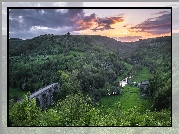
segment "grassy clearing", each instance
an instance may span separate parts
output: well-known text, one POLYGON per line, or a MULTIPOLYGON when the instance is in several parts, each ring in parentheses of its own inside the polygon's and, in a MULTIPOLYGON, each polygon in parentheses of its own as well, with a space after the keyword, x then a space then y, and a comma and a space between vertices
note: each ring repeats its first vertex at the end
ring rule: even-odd
POLYGON ((119 101, 119 100, 121 96, 119 95, 114 95, 112 96, 106 96, 102 97, 100 101, 99 102, 99 106, 98 104, 97 108, 105 111, 106 110, 109 108, 113 108, 114 107, 114 103, 118 101, 119 101))
POLYGON ((15 94, 18 98, 22 99, 20 98, 23 98, 23 95, 28 93, 28 91, 23 91, 18 88, 10 88, 9 91, 9 95, 10 97, 14 97, 15 94))
POLYGON ((151 104, 149 100, 146 100, 139 97, 139 89, 136 87, 132 87, 128 85, 123 88, 123 92, 122 95, 108 96, 106 96, 102 97, 100 101, 99 102, 99 106, 98 104, 97 108, 102 110, 105 111, 109 108, 111 109, 115 108, 114 107, 115 102, 121 102, 122 108, 124 110, 126 110, 135 106, 141 107, 140 108, 141 112, 142 112, 150 108, 151 104))
POLYGON ((123 61, 120 62, 122 63, 126 66, 128 70, 130 70, 134 67, 132 65, 127 63, 123 61))
POLYGON ((152 75, 149 70, 148 68, 144 67, 143 66, 142 70, 141 70, 138 72, 137 73, 132 79, 131 77, 131 81, 141 82, 143 80, 147 80, 152 77, 152 75))
POLYGON ((147 100, 143 99, 139 97, 140 91, 139 93, 139 88, 135 87, 132 87, 128 85, 126 86, 125 86, 123 90, 123 94, 121 96, 119 100, 122 104, 123 109, 128 109, 135 106, 139 106, 141 109, 141 111, 144 111, 150 107, 151 103, 147 100))

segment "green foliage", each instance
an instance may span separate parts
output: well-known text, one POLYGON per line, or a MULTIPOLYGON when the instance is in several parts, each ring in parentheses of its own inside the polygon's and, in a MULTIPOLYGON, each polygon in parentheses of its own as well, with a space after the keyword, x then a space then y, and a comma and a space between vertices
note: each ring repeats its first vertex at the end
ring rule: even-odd
POLYGON ((27 96, 30 94, 26 94, 28 95, 25 95, 24 100, 23 100, 20 102, 15 103, 15 104, 11 101, 10 100, 9 107, 9 121, 11 126, 36 126, 38 123, 38 126, 42 126, 43 125, 42 118, 42 114, 40 108, 36 106, 36 102, 33 98, 32 100, 27 96))
POLYGON ((168 110, 164 110, 164 109, 159 112, 151 112, 150 110, 146 110, 146 112, 142 113, 140 111, 140 107, 132 107, 124 111, 120 102, 118 100, 114 105, 114 109, 108 108, 105 113, 102 113, 101 110, 97 109, 91 105, 92 100, 87 96, 85 97, 81 94, 74 94, 68 96, 63 100, 56 103, 54 108, 43 111, 38 107, 36 106, 36 102, 34 99, 30 100, 26 95, 22 102, 14 103, 10 100, 9 106, 10 110, 9 117, 9 121, 11 126, 171 126, 171 119, 170 114, 171 114, 168 110))
POLYGON ((152 41, 148 43, 142 44, 131 54, 131 58, 135 61, 137 61, 144 66, 148 67, 141 70, 141 73, 137 73, 138 77, 141 78, 145 79, 149 79, 150 85, 148 88, 149 95, 152 96, 153 100, 153 110, 155 109, 160 111, 161 110, 165 108, 170 109, 171 107, 171 37, 166 37, 162 38, 157 38, 152 41), (153 75, 146 75, 147 71, 148 72, 147 68, 149 69, 152 74, 153 75))
POLYGON ((58 101, 55 107, 55 108, 59 114, 63 117, 60 121, 62 126, 84 126, 88 125, 89 120, 88 113, 91 109, 92 107, 91 103, 92 103, 90 98, 87 96, 88 97, 83 97, 83 95, 79 93, 80 94, 75 94, 67 96, 66 97, 63 101, 58 101))
POLYGON ((14 98, 12 97, 17 96, 18 98, 19 99, 23 97, 23 95, 27 93, 29 91, 22 91, 17 88, 10 88, 9 90, 11 91, 9 95, 10 98, 14 98))
POLYGON ((162 126, 171 124, 170 114, 171 106, 171 51, 170 38, 155 39, 152 41, 147 43, 142 41, 135 43, 120 43, 110 38, 98 36, 65 36, 44 35, 25 41, 18 41, 17 44, 10 41, 9 74, 10 97, 16 99, 22 98, 22 95, 29 91, 33 92, 39 88, 55 82, 60 82, 60 88, 54 98, 59 103, 44 111, 35 106, 35 100, 30 100, 26 97, 23 102, 17 103, 10 102, 10 120, 12 126, 23 126, 21 125, 30 126, 36 125, 41 126, 125 126, 162 126), (122 95, 115 95, 105 96, 109 91, 110 95, 118 86, 120 80, 132 75, 133 77, 128 81, 131 82, 133 81, 140 82, 145 79, 150 80, 150 85, 148 89, 148 96, 152 100, 147 100, 139 98, 140 94, 138 88, 129 86, 124 87, 122 95), (154 111, 149 111, 151 104, 154 111), (25 88, 21 88, 23 84, 25 88), (88 95, 91 97, 86 97, 88 95))
POLYGON ((61 70, 60 70, 58 71, 57 72, 56 77, 58 77, 61 85, 60 90, 59 88, 56 100, 60 99, 64 99, 66 96, 71 94, 80 92, 81 90, 80 82, 77 80, 76 79, 75 74, 69 74, 61 70))

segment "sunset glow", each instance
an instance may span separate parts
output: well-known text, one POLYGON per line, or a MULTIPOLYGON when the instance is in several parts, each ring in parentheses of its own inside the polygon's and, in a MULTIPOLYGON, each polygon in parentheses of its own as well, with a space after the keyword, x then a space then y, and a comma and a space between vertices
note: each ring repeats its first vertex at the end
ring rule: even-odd
POLYGON ((27 38, 31 38, 39 35, 46 34, 63 35, 69 32, 73 35, 79 34, 84 35, 82 34, 89 35, 96 35, 107 36, 122 41, 135 41, 139 39, 151 38, 160 36, 171 35, 171 9, 167 8, 165 9, 70 9, 66 10, 52 9, 36 9, 32 10, 32 9, 26 10, 28 9, 11 9, 9 12, 9 23, 10 37, 27 38))

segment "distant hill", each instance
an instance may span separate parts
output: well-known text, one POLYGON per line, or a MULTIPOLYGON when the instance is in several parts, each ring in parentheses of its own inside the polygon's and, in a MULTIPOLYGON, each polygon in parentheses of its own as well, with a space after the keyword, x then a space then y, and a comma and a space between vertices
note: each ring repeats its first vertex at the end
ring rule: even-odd
MULTIPOLYGON (((33 39, 22 40, 18 38, 15 38, 9 39, 9 50, 14 49, 13 51, 10 51, 11 55, 17 55, 15 56, 22 54, 29 54, 29 51, 34 53, 35 52, 40 51, 43 53, 48 53, 46 52, 47 50, 49 54, 49 48, 52 54, 56 53, 57 49, 60 45, 63 49, 67 47, 72 50, 77 50, 75 49, 80 48, 82 52, 87 51, 88 51, 92 48, 94 48, 100 46, 115 52, 116 53, 121 56, 126 55, 127 55, 133 51, 141 44, 147 43, 155 41, 159 41, 162 37, 158 38, 151 39, 147 39, 134 42, 124 42, 116 41, 115 39, 107 37, 108 36, 92 35, 62 35, 44 34, 46 35, 42 35, 32 38, 33 39), (41 47, 43 47, 44 51, 41 50, 41 47)), ((167 38, 168 37, 164 37, 163 38, 167 38)))

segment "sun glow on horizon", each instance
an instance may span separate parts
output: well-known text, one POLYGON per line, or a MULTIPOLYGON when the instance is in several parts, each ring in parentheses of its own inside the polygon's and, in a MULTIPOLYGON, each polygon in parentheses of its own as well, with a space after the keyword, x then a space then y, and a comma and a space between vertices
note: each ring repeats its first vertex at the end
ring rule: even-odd
POLYGON ((128 30, 126 29, 119 34, 128 34, 132 33, 128 30))

